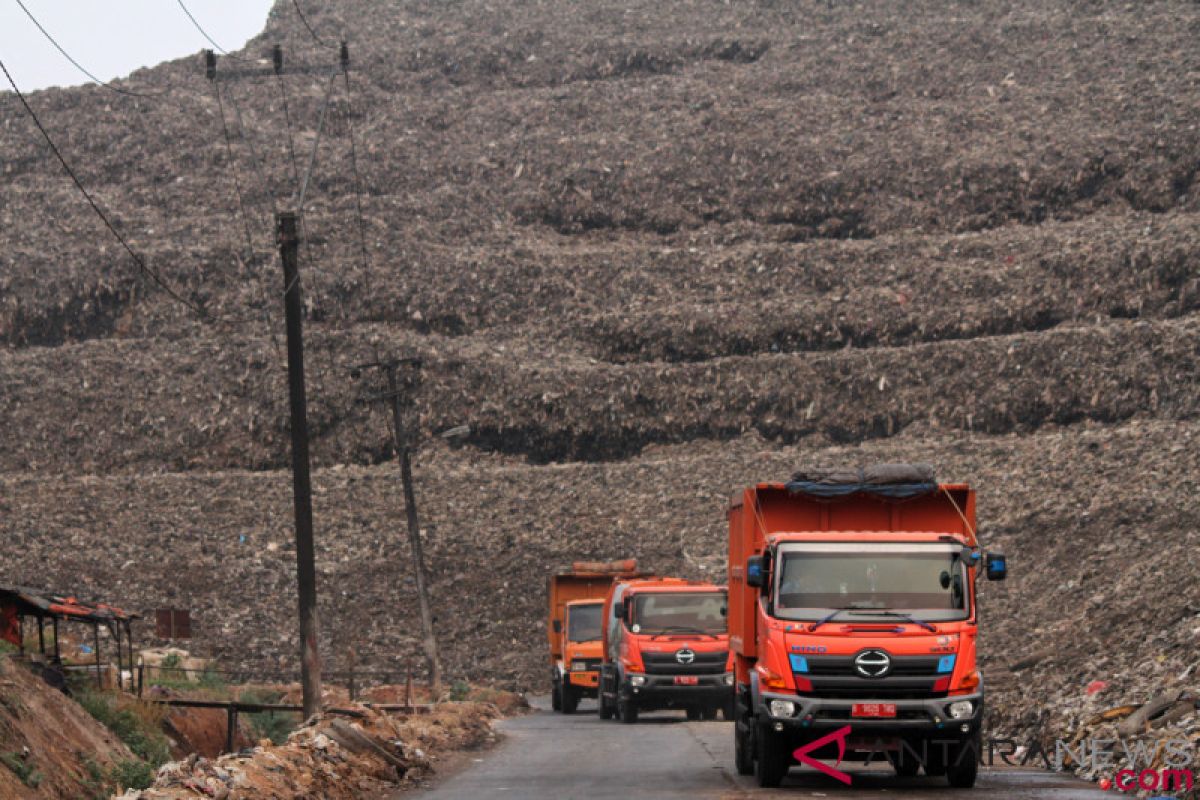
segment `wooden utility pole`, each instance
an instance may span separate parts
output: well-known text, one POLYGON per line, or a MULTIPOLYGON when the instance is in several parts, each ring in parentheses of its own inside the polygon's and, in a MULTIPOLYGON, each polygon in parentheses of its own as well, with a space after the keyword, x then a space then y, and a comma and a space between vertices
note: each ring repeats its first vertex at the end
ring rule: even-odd
POLYGON ((318 652, 318 629, 309 452, 303 355, 301 290, 298 265, 297 215, 291 211, 278 214, 278 238, 284 274, 288 369, 291 424, 293 483, 301 661, 302 707, 306 719, 320 711, 321 697, 320 663, 318 652))
POLYGON ((375 399, 389 399, 392 413, 392 436, 399 463, 405 503, 408 537, 412 556, 413 572, 418 594, 418 602, 423 638, 422 643, 428 668, 431 692, 435 699, 441 692, 441 668, 429 594, 416 502, 412 469, 413 432, 405 425, 402 407, 402 390, 396 373, 402 364, 419 371, 422 362, 418 359, 410 358, 397 361, 378 361, 363 366, 383 368, 387 375, 387 392, 375 399))

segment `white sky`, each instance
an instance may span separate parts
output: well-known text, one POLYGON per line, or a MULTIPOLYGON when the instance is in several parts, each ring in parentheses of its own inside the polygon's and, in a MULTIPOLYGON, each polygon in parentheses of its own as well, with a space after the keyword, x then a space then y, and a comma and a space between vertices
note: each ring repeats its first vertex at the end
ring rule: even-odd
MULTIPOLYGON (((212 48, 174 0, 21 0, 41 24, 76 61, 103 81, 128 75, 131 71, 212 48)), ((72 86, 91 82, 57 51, 23 12, 15 0, 0 0, 0 56, 23 91, 56 86, 72 86)), ((184 0, 185 5, 205 31, 223 48, 233 52, 262 30, 274 0, 184 0)), ((9 89, 0 73, 0 91, 9 89)))

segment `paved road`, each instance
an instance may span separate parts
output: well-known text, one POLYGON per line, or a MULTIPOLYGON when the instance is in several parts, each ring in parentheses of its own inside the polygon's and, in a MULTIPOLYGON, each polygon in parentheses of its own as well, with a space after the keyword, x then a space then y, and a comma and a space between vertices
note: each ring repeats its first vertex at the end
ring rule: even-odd
POLYGON ((681 798, 712 800, 827 797, 839 800, 896 796, 909 800, 968 798, 979 800, 1094 800, 1112 795, 1065 775, 1013 769, 984 770, 974 790, 951 790, 942 779, 919 778, 899 779, 887 767, 848 769, 854 776, 854 787, 844 786, 810 770, 794 769, 781 790, 759 790, 751 778, 737 777, 733 768, 731 724, 723 722, 687 722, 682 714, 664 713, 645 715, 636 726, 600 721, 588 703, 574 717, 541 710, 531 715, 502 722, 505 741, 493 751, 481 755, 469 767, 422 793, 426 800, 485 800, 508 797, 523 800, 670 800, 681 798))

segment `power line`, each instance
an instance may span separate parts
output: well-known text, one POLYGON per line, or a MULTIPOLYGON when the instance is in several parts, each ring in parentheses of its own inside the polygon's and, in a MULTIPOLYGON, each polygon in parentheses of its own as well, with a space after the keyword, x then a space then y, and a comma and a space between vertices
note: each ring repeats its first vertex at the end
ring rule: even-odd
POLYGON ((298 213, 302 216, 307 189, 316 164, 318 150, 322 135, 327 111, 332 97, 332 92, 337 76, 335 72, 330 78, 324 102, 322 106, 316 135, 310 157, 309 165, 300 189, 298 201, 296 205, 298 213))
POLYGON ((149 267, 141 256, 137 254, 109 220, 67 162, 8 71, 6 66, 0 59, 0 67, 17 97, 52 151, 66 172, 93 210, 126 251, 140 271, 154 282, 170 297, 187 307, 202 318, 211 321, 219 321, 196 303, 185 298, 174 289, 154 270, 149 267))
POLYGON ((17 4, 43 35, 75 68, 95 83, 116 93, 129 96, 150 98, 163 96, 160 94, 148 94, 125 89, 113 85, 99 78, 83 66, 64 49, 30 11, 21 0, 16 0, 17 4))
POLYGON ((315 42, 321 46, 326 47, 335 50, 335 46, 324 41, 315 31, 308 21, 297 0, 292 0, 292 4, 299 18, 308 32, 315 42))
POLYGON ((183 2, 183 0, 176 0, 178 4, 193 25, 209 43, 221 53, 236 60, 246 60, 229 52, 220 46, 206 31, 199 23, 183 2))
MULTIPOLYGON (((348 71, 348 52, 344 43, 342 48, 343 58, 343 74, 347 96, 347 108, 346 119, 348 128, 352 169, 354 179, 356 207, 358 226, 361 266, 365 281, 369 281, 368 258, 365 223, 363 209, 361 180, 357 162, 351 86, 348 71)), ((368 285, 366 293, 370 294, 368 285)))

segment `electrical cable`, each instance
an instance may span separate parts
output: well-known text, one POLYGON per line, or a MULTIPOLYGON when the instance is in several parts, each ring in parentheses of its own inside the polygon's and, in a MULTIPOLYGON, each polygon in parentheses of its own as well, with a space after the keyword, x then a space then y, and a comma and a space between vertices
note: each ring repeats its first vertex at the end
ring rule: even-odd
POLYGON ((331 44, 326 42, 318 35, 310 24, 300 7, 298 0, 292 0, 292 4, 299 18, 310 35, 318 45, 332 49, 336 49, 336 45, 331 44))
POLYGON ((366 240, 366 229, 363 208, 361 179, 357 161, 351 85, 347 68, 342 70, 346 90, 347 108, 346 118, 349 136, 351 162, 354 180, 356 208, 358 224, 361 266, 364 278, 364 286, 367 296, 371 296, 369 283, 368 254, 366 240))
POLYGON ((279 92, 286 125, 288 134, 288 148, 290 161, 292 172, 292 178, 294 183, 299 183, 299 171, 294 144, 294 139, 293 128, 290 116, 290 112, 287 91, 281 74, 276 71, 276 81, 279 92))
POLYGON ((166 94, 150 94, 121 88, 110 83, 100 79, 69 54, 37 19, 21 0, 14 0, 25 14, 51 44, 79 71, 94 83, 119 94, 133 97, 154 98, 161 97, 166 94))
POLYGON ((193 302, 184 297, 171 287, 157 271, 150 268, 141 256, 137 254, 125 239, 116 229, 101 209, 70 166, 17 85, 1 59, 0 67, 14 92, 55 156, 75 185, 85 198, 92 209, 129 255, 139 270, 156 284, 170 297, 191 310, 203 319, 216 322, 220 320, 193 302))
POLYGON ((271 190, 265 171, 265 167, 258 155, 253 142, 247 132, 239 106, 232 91, 227 91, 227 95, 234 110, 238 125, 239 135, 249 150, 253 167, 261 184, 269 197, 273 214, 276 218, 279 212, 278 205, 274 194, 271 190))
POLYGON ((206 31, 198 22, 194 16, 183 2, 183 0, 175 0, 194 26, 201 34, 217 51, 230 58, 241 61, 247 61, 249 60, 231 53, 220 46, 206 31))
POLYGON ((322 106, 316 135, 310 157, 309 165, 302 184, 296 205, 297 213, 302 219, 305 198, 310 180, 316 164, 318 150, 322 135, 326 116, 332 95, 332 91, 336 81, 337 73, 333 73, 330 77, 330 81, 327 88, 325 100, 322 106))

